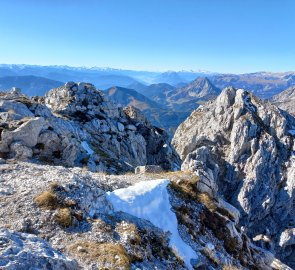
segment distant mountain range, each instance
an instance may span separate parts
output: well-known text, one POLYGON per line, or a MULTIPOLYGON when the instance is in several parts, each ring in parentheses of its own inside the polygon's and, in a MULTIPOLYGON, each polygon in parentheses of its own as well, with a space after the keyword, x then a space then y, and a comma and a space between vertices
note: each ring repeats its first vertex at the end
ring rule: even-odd
POLYGON ((55 66, 22 65, 12 65, 0 64, 0 77, 9 76, 25 76, 32 75, 36 76, 64 82, 69 81, 84 81, 93 83, 97 87, 101 89, 106 89, 115 85, 118 85, 122 87, 127 87, 132 84, 141 83, 147 85, 154 83, 163 83, 167 82, 171 84, 187 83, 199 76, 205 76, 212 73, 204 71, 182 71, 176 72, 172 71, 164 72, 138 71, 107 68, 99 68, 95 67, 91 68, 83 67, 55 66))
MULTIPOLYGON (((244 74, 223 74, 213 73, 206 71, 172 71, 162 72, 140 71, 106 68, 97 68, 58 66, 14 65, 0 65, 0 90, 6 90, 14 86, 21 88, 23 92, 29 96, 42 95, 47 91, 62 85, 68 81, 81 81, 93 83, 97 88, 104 90, 109 99, 114 101, 123 106, 132 105, 142 110, 145 114, 154 124, 164 128, 172 133, 180 122, 184 120, 187 115, 201 104, 216 97, 220 93, 223 88, 230 86, 237 88, 242 88, 252 92, 256 95, 263 99, 270 99, 276 95, 282 99, 285 95, 277 95, 286 89, 295 86, 295 72, 274 73, 266 72, 260 72, 244 74)), ((275 104, 284 103, 290 110, 290 103, 287 98, 283 101, 274 99, 275 104)))
POLYGON ((232 86, 238 88, 242 88, 254 92, 254 94, 264 99, 269 98, 279 93, 289 87, 295 84, 295 72, 274 73, 264 72, 256 72, 258 73, 240 74, 239 75, 233 74, 218 74, 210 77, 211 82, 218 88, 222 89, 228 86, 232 86))
POLYGON ((14 65, 0 64, 0 77, 13 76, 31 76, 42 77, 56 81, 62 82, 73 81, 86 81, 92 83, 100 89, 106 89, 113 86, 117 86, 135 89, 140 92, 138 87, 133 87, 136 85, 147 86, 154 84, 165 83, 177 88, 184 87, 198 77, 207 77, 215 87, 222 89, 228 86, 233 86, 237 88, 243 88, 252 91, 261 98, 269 98, 295 84, 295 72, 274 73, 268 72, 260 72, 244 74, 226 74, 214 73, 207 71, 170 71, 164 72, 142 71, 127 70, 121 69, 105 68, 91 67, 93 68, 83 67, 55 66, 21 65, 14 65))

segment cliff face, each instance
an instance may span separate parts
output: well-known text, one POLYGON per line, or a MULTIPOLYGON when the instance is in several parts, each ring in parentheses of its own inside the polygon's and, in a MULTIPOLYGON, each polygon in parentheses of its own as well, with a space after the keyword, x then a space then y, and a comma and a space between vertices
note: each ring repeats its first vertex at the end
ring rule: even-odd
POLYGON ((186 121, 180 125, 175 134, 172 143, 183 161, 182 169, 196 172, 200 177, 198 188, 214 196, 222 196, 242 213, 239 223, 242 230, 258 244, 268 249, 294 268, 295 241, 294 234, 295 225, 294 220, 295 209, 294 204, 295 199, 294 136, 295 119, 290 115, 281 111, 276 107, 268 103, 263 102, 248 92, 240 89, 225 88, 215 101, 209 102, 202 107, 194 111, 186 121))
POLYGON ((114 104, 107 101, 100 91, 96 90, 91 84, 83 83, 68 83, 63 86, 49 91, 44 98, 37 98, 29 99, 21 94, 16 88, 14 92, 0 94, 1 136, 0 151, 4 157, 27 159, 33 158, 55 164, 62 164, 68 166, 86 166, 93 171, 119 172, 133 170, 135 166, 149 164, 157 164, 168 170, 179 167, 179 159, 168 140, 168 136, 165 131, 151 125, 137 109, 133 108, 120 109, 114 104))

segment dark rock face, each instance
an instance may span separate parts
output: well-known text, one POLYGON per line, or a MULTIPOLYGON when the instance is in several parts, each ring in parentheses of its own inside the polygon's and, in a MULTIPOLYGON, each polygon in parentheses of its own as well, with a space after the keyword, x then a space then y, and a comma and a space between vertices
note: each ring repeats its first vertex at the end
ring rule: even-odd
POLYGON ((1 136, 0 151, 3 156, 27 159, 31 157, 54 164, 60 164, 68 166, 86 166, 93 171, 119 172, 132 170, 137 166, 149 164, 159 165, 168 170, 176 169, 179 164, 179 158, 169 143, 166 132, 153 126, 137 111, 137 118, 130 116, 120 108, 106 100, 101 92, 92 85, 87 83, 77 83, 70 82, 63 86, 49 91, 43 99, 37 97, 30 99, 18 92, 2 93, 0 97, 0 124, 1 136))
POLYGON ((295 119, 271 104, 260 100, 253 95, 241 89, 226 88, 215 101, 209 102, 202 107, 194 111, 188 119, 180 125, 176 132, 172 142, 183 161, 182 169, 195 171, 201 177, 197 188, 214 196, 223 196, 241 212, 240 224, 247 235, 254 239, 268 239, 268 248, 289 265, 294 267, 294 262, 291 258, 295 248, 293 242, 294 236, 293 231, 295 227, 294 219, 295 209, 294 205, 295 197, 294 142, 294 135, 295 119))

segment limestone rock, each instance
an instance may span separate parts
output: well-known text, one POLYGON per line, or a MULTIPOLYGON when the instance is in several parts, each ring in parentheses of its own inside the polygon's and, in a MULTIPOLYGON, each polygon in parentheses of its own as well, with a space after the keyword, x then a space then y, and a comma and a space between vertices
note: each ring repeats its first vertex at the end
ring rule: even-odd
POLYGON ((13 155, 13 157, 19 159, 24 160, 28 159, 32 157, 33 153, 32 149, 24 145, 20 142, 16 141, 18 142, 13 142, 10 146, 10 150, 13 155))
POLYGON ((19 102, 12 100, 0 100, 0 110, 1 118, 3 118, 4 113, 7 113, 7 118, 5 119, 6 121, 13 120, 19 120, 25 117, 33 117, 34 115, 27 107, 27 106, 20 102, 19 102))
POLYGON ((271 102, 283 110, 284 110, 288 112, 294 116, 295 114, 295 91, 295 87, 293 86, 292 86, 287 89, 276 95, 271 98, 271 102))
POLYGON ((279 245, 283 247, 290 246, 290 245, 294 245, 295 243, 295 228, 293 229, 287 229, 281 233, 279 245))
POLYGON ((0 261, 1 269, 5 270, 38 269, 46 269, 58 270, 62 269, 69 270, 81 269, 78 265, 76 261, 68 258, 61 253, 53 249, 47 242, 42 239, 30 234, 22 233, 15 232, 4 228, 0 228, 0 261))
POLYGON ((135 174, 150 173, 159 173, 163 172, 163 168, 162 170, 161 166, 153 165, 146 165, 144 166, 139 166, 135 168, 135 174))
MULTIPOLYGON (((21 142, 25 147, 29 147, 33 153, 32 158, 48 163, 61 164, 68 166, 85 166, 92 171, 102 171, 114 173, 133 171, 136 166, 149 164, 162 166, 165 170, 171 170, 179 167, 180 159, 169 142, 169 138, 166 132, 151 125, 141 113, 132 109, 126 109, 129 115, 121 108, 105 99, 102 92, 96 89, 92 84, 69 82, 63 86, 49 91, 44 98, 35 97, 30 100, 22 94, 12 93, 0 93, 0 112, 2 121, 0 117, 0 128, 1 136, 0 151, 8 156, 22 156, 18 153, 9 153, 12 142, 21 142), (10 107, 15 106, 15 114, 11 114, 10 107)), ((22 155, 29 157, 30 155, 22 155)))
POLYGON ((11 131, 10 130, 6 130, 2 131, 1 138, 0 151, 8 151, 8 149, 11 143, 15 141, 20 141, 22 142, 24 146, 30 147, 34 147, 37 143, 38 137, 41 131, 45 124, 44 118, 40 117, 36 117, 36 118, 29 119, 29 120, 22 124, 16 129, 11 131))
POLYGON ((295 175, 294 164, 294 135, 295 119, 290 115, 280 110, 268 102, 263 102, 252 94, 242 89, 225 88, 215 101, 211 101, 195 111, 179 126, 172 141, 173 145, 183 161, 182 169, 195 171, 200 177, 199 189, 216 197, 222 196, 241 212, 239 224, 245 228, 245 232, 252 238, 259 234, 265 235, 274 241, 276 256, 295 266, 288 258, 290 253, 289 249, 294 250, 294 245, 289 246, 286 250, 281 244, 278 236, 288 228, 294 228, 295 175))

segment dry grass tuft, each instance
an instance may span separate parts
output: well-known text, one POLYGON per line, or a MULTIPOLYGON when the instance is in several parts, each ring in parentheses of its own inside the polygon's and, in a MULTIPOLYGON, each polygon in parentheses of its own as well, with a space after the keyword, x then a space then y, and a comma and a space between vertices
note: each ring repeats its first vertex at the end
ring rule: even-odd
POLYGON ((51 210, 58 210, 54 217, 57 223, 61 226, 66 228, 72 225, 74 215, 80 222, 83 218, 83 215, 81 215, 77 212, 71 210, 70 208, 75 207, 77 203, 73 200, 69 199, 63 199, 59 194, 64 190, 63 186, 56 182, 52 182, 49 186, 49 190, 43 192, 34 198, 34 201, 39 207, 51 210))
POLYGON ((198 180, 199 182, 199 177, 196 175, 193 174, 188 177, 184 178, 184 176, 179 177, 171 181, 170 186, 173 190, 179 193, 184 199, 188 199, 192 198, 196 199, 196 195, 198 194, 197 185, 198 180))
POLYGON ((239 270, 241 269, 233 265, 224 265, 222 269, 223 270, 239 270))
POLYGON ((184 263, 184 259, 179 253, 176 247, 172 247, 171 250, 172 248, 172 252, 176 259, 179 265, 183 266, 185 265, 184 263))
POLYGON ((180 177, 175 181, 176 180, 171 181, 170 185, 173 190, 177 192, 182 198, 187 199, 193 199, 203 204, 206 208, 212 212, 214 212, 218 209, 215 203, 213 198, 206 193, 198 191, 197 184, 199 180, 199 176, 196 175, 192 173, 184 173, 179 175, 180 177))
POLYGON ((142 240, 138 230, 136 226, 132 223, 128 223, 124 221, 121 222, 116 225, 116 230, 120 236, 127 239, 130 244, 135 245, 140 245, 140 244, 142 240))
POLYGON ((62 203, 59 199, 57 193, 58 191, 62 191, 63 189, 63 187, 57 182, 53 182, 49 184, 49 190, 43 192, 34 198, 34 202, 40 207, 41 207, 52 210, 62 207, 62 203))
POLYGON ((58 209, 58 211, 56 215, 55 214, 55 219, 60 226, 64 227, 68 227, 72 225, 72 216, 71 212, 69 208, 60 208, 62 209, 58 209))
POLYGON ((111 243, 100 243, 83 241, 79 241, 69 247, 68 250, 70 254, 88 263, 91 262, 96 262, 99 269, 115 269, 130 270, 130 259, 125 249, 121 244, 111 243))
POLYGON ((217 208, 217 207, 213 200, 209 195, 210 194, 204 193, 201 193, 197 194, 198 201, 204 205, 205 205, 206 208, 212 212, 216 212, 217 208))
POLYGON ((34 198, 34 202, 40 207, 41 207, 52 210, 56 209, 58 206, 59 205, 58 198, 54 192, 50 191, 45 191, 41 193, 41 194, 34 198))
POLYGON ((188 181, 194 178, 198 178, 198 176, 192 172, 190 171, 173 171, 175 172, 169 171, 171 172, 152 173, 148 173, 144 174, 147 176, 151 176, 153 178, 166 178, 172 181, 176 181, 183 180, 183 181, 188 180, 188 181))

